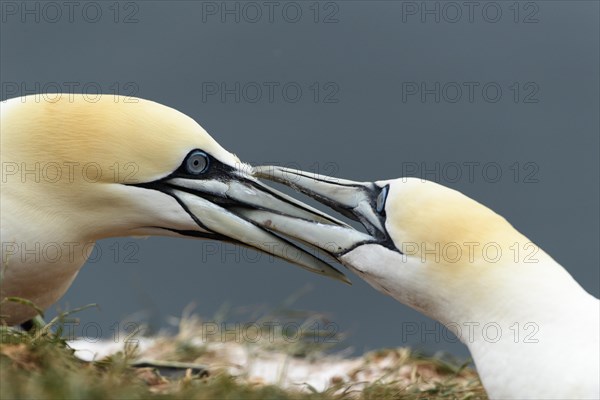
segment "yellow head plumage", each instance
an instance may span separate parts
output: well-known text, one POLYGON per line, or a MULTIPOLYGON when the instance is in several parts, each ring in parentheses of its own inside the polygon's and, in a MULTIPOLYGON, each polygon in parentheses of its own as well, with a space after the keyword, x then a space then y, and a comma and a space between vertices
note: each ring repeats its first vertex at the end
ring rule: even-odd
POLYGON ((433 182, 415 178, 401 178, 393 181, 377 183, 383 187, 389 182, 390 186, 386 208, 386 228, 399 249, 408 255, 439 264, 459 266, 481 265, 491 261, 495 263, 510 260, 512 248, 516 253, 515 242, 521 249, 531 242, 520 233, 504 218, 475 200, 455 190, 433 182))
MULTIPOLYGON (((239 163, 239 159, 224 149, 195 121, 179 111, 148 100, 109 95, 102 95, 98 101, 90 102, 87 97, 75 94, 62 94, 54 101, 41 101, 37 95, 11 99, 1 104, 1 127, 3 133, 0 146, 3 162, 20 164, 26 159, 28 169, 33 169, 36 162, 44 163, 50 174, 54 168, 47 163, 68 163, 62 169, 69 165, 79 170, 88 167, 89 180, 109 182, 123 182, 126 178, 143 182, 158 179, 168 171, 173 171, 188 152, 195 148, 203 149, 223 162, 232 165, 239 163), (137 164, 117 174, 115 168, 124 168, 132 163, 137 164), (98 176, 92 175, 97 171, 102 173, 98 176)), ((83 178, 78 172, 73 179, 83 178)), ((55 180, 49 176, 47 181, 55 180)))
POLYGON ((86 238, 92 240, 108 236, 128 234, 128 230, 145 223, 153 212, 141 209, 140 200, 127 192, 133 188, 119 184, 133 184, 155 181, 175 171, 187 154, 194 149, 201 149, 226 165, 240 166, 239 158, 224 149, 194 120, 178 111, 152 101, 109 95, 104 95, 93 102, 83 95, 61 94, 52 101, 42 101, 37 95, 12 99, 2 103, 0 121, 2 134, 0 148, 2 167, 3 202, 8 203, 3 208, 18 217, 42 222, 31 228, 38 233, 45 229, 47 237, 51 231, 58 237, 86 238))

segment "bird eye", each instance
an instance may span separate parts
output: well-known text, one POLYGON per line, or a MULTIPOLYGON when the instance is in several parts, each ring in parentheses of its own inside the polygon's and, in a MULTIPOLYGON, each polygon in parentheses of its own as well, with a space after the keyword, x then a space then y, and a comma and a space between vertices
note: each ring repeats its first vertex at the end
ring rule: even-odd
POLYGON ((209 164, 209 160, 207 155, 203 151, 196 150, 189 155, 186 162, 186 167, 187 171, 191 174, 197 175, 205 172, 208 168, 209 164))
POLYGON ((377 198, 376 203, 376 211, 381 214, 384 210, 386 202, 386 200, 389 188, 389 185, 386 185, 380 192, 377 198))

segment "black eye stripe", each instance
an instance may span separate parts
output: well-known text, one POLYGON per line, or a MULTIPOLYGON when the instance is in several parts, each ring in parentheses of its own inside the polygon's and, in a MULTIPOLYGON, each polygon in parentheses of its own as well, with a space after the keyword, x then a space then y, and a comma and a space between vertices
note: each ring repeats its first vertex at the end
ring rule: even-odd
MULTIPOLYGON (((208 153, 198 149, 193 149, 183 159, 179 167, 170 174, 158 180, 161 181, 166 181, 174 178, 195 179, 213 179, 227 181, 235 174, 235 168, 223 163, 208 153), (199 173, 190 172, 188 162, 193 165, 193 162, 189 159, 197 154, 202 154, 206 159, 207 164, 204 170, 199 173)), ((202 161, 198 160, 198 163, 206 161, 203 158, 202 161)))

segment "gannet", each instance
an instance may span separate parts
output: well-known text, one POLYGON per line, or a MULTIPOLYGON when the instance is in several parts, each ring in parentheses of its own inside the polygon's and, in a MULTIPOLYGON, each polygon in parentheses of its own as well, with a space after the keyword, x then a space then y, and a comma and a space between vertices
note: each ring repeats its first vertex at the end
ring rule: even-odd
POLYGON ((319 224, 282 216, 273 216, 258 210, 243 211, 245 216, 268 228, 306 242, 328 252, 378 290, 444 324, 464 342, 470 351, 483 384, 491 399, 600 399, 599 343, 600 307, 598 299, 586 292, 561 265, 513 227, 502 217, 483 205, 459 192, 435 183, 416 178, 405 178, 372 182, 355 182, 278 167, 258 167, 260 176, 288 185, 333 208, 348 217, 361 222, 369 234, 345 227, 319 224))
POLYGON ((20 324, 36 316, 36 310, 28 305, 5 300, 10 297, 25 299, 43 310, 52 305, 65 293, 90 254, 96 241, 108 237, 157 235, 221 240, 246 245, 295 263, 311 271, 346 281, 339 271, 284 239, 257 226, 232 211, 233 207, 254 208, 334 225, 340 222, 264 185, 252 176, 252 168, 224 149, 193 119, 169 107, 147 100, 104 95, 91 101, 82 95, 60 94, 44 97, 34 95, 10 99, 0 104, 0 154, 2 165, 0 234, 2 245, 0 276, 0 320, 9 325, 20 324))

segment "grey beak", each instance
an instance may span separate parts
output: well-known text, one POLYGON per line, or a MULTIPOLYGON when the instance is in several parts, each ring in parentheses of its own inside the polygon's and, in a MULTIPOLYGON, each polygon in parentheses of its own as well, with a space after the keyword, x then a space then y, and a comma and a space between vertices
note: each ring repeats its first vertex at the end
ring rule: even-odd
POLYGON ((377 212, 378 207, 377 202, 382 189, 372 182, 358 182, 314 174, 309 172, 274 166, 261 166, 255 168, 255 176, 281 183, 291 187, 309 196, 330 207, 351 219, 361 222, 372 236, 378 237, 385 231, 384 224, 385 218, 377 212))
POLYGON ((371 235, 360 232, 348 226, 335 225, 311 222, 305 219, 296 219, 281 215, 269 215, 260 210, 248 210, 240 211, 245 217, 266 228, 302 241, 319 248, 336 257, 341 255, 364 243, 379 243, 387 238, 384 227, 384 217, 377 213, 377 201, 381 188, 370 182, 357 182, 312 174, 308 172, 273 166, 255 167, 255 176, 271 180, 291 187, 327 205, 348 217, 361 222, 371 235))
POLYGON ((256 222, 247 217, 245 213, 255 210, 260 211, 265 219, 271 218, 288 217, 292 219, 331 226, 346 227, 346 224, 284 194, 273 189, 241 171, 231 170, 214 178, 208 177, 204 179, 189 179, 182 177, 169 177, 158 181, 137 185, 145 188, 158 190, 173 197, 198 225, 198 229, 191 231, 174 231, 180 234, 200 238, 206 238, 232 242, 257 249, 295 264, 312 272, 331 277, 346 283, 350 283, 347 277, 337 269, 291 242, 263 228, 256 222))

